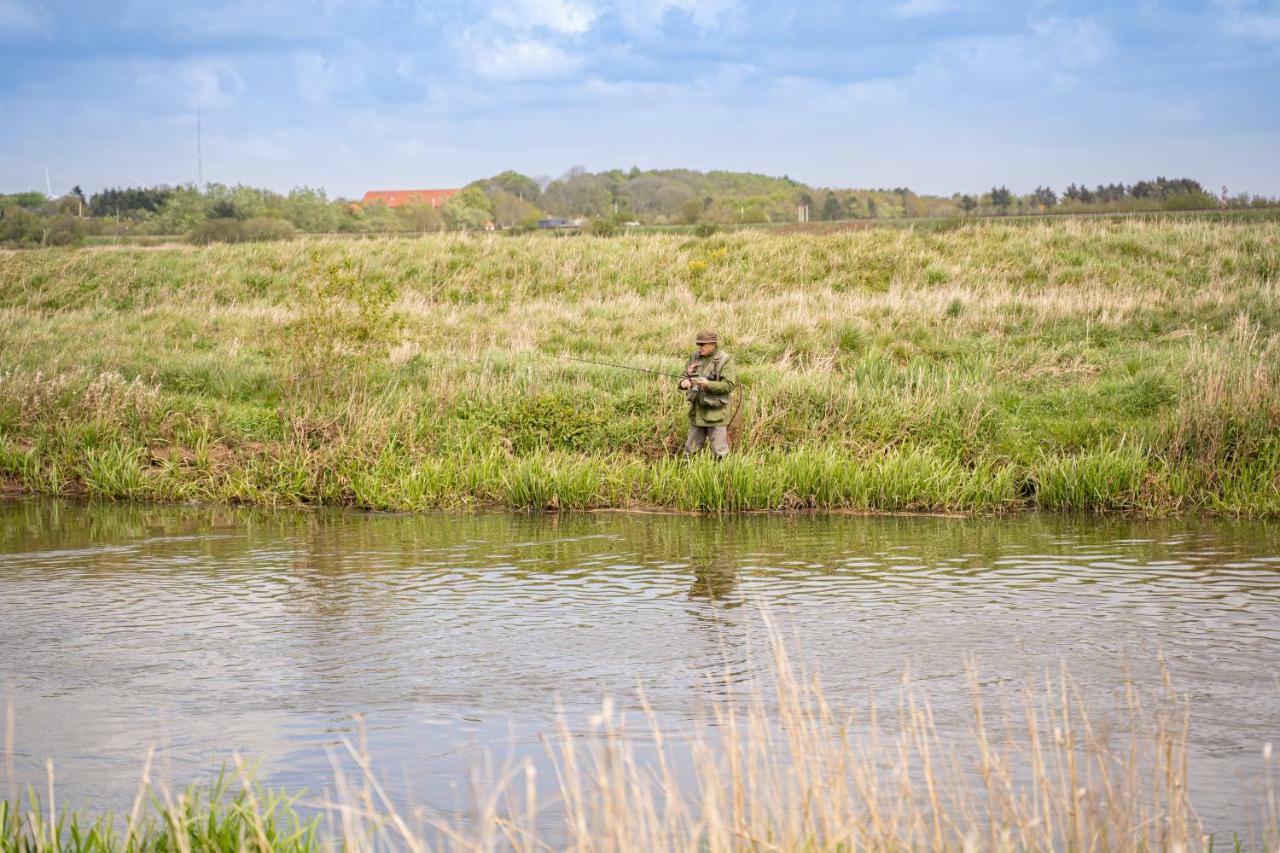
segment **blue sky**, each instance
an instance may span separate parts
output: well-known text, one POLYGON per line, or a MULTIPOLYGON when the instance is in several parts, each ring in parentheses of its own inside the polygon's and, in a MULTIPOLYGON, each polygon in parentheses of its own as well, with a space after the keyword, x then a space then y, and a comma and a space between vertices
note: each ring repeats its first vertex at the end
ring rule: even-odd
POLYGON ((1280 0, 998 3, 981 0, 892 0, 882 3, 767 3, 727 0, 497 0, 487 3, 398 0, 96 0, 0 0, 0 192, 43 188, 46 165, 55 190, 196 180, 196 106, 202 111, 205 179, 286 189, 305 184, 350 197, 370 188, 454 186, 510 168, 553 177, 571 166, 728 168, 782 174, 820 186, 909 186, 923 192, 979 191, 1001 182, 1022 193, 1039 184, 1126 182, 1157 175, 1197 177, 1213 188, 1280 195, 1280 0))

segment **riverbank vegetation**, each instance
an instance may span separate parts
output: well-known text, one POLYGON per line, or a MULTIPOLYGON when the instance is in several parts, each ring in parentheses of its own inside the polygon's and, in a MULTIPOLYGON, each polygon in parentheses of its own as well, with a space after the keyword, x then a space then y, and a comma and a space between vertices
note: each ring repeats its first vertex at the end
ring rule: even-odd
POLYGON ((1278 200, 1246 193, 1216 195, 1191 178, 1161 178, 1087 187, 1073 183, 1057 191, 1043 185, 1021 196, 1000 185, 980 194, 920 195, 906 187, 861 189, 810 186, 787 177, 723 171, 615 169, 592 174, 576 166, 557 179, 534 178, 511 171, 471 182, 440 201, 389 205, 379 200, 331 198, 320 188, 300 187, 283 194, 266 189, 222 184, 112 188, 88 195, 78 187, 58 199, 34 191, 0 196, 0 246, 19 248, 127 241, 251 242, 290 239, 301 234, 404 234, 495 229, 519 232, 534 229, 541 218, 549 216, 585 221, 599 234, 624 226, 681 227, 747 227, 800 222, 866 226, 878 223, 983 216, 1201 211, 1264 212, 1280 207, 1278 200))
POLYGON ((659 506, 687 510, 830 509, 994 512, 1033 509, 1280 515, 1280 229, 1267 220, 1068 220, 815 235, 753 233, 514 239, 482 235, 150 249, 54 250, 0 254, 0 470, 10 491, 141 499, 340 505, 394 510, 501 505, 536 509, 659 506), (566 355, 666 371, 679 370, 695 329, 715 327, 737 360, 745 392, 731 430, 736 452, 724 465, 679 460, 686 406, 670 380, 564 360, 566 355))
POLYGON ((903 687, 887 701, 838 699, 792 663, 780 638, 774 636, 772 676, 756 686, 730 685, 692 725, 672 730, 639 694, 625 707, 606 698, 598 713, 576 724, 564 720, 543 738, 545 754, 504 762, 491 756, 478 763, 461 802, 430 809, 406 804, 380 782, 370 757, 349 741, 330 790, 294 797, 262 789, 239 765, 234 787, 222 776, 209 792, 196 788, 177 795, 149 781, 150 758, 130 813, 91 819, 56 808, 54 788, 0 804, 0 851, 369 850, 719 850, 1162 850, 1273 849, 1280 839, 1272 790, 1275 754, 1259 745, 1260 768, 1240 794, 1241 826, 1205 827, 1197 815, 1189 762, 1187 705, 1170 688, 1150 696, 1130 686, 1105 712, 1087 706, 1064 671, 1013 690, 970 673, 973 697, 969 719, 938 724, 924 690, 904 676, 903 687))

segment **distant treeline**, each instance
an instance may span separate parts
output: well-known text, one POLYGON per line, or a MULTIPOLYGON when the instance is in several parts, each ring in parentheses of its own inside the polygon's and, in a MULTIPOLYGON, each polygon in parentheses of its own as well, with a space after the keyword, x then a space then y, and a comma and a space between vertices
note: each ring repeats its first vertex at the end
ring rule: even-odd
POLYGON ((324 190, 300 186, 286 194, 240 185, 209 184, 202 190, 193 185, 110 188, 86 197, 78 186, 64 196, 52 199, 37 191, 0 196, 0 245, 74 245, 89 236, 183 235, 195 242, 280 239, 301 233, 409 233, 446 230, 533 229, 544 216, 589 219, 602 234, 625 222, 652 225, 737 224, 1029 214, 1264 207, 1278 205, 1277 200, 1243 193, 1214 195, 1192 178, 1157 178, 1136 183, 1089 186, 1071 184, 1060 192, 1045 186, 1021 196, 1000 185, 983 194, 920 195, 907 188, 851 189, 812 187, 788 178, 740 172, 630 169, 592 173, 576 166, 557 179, 534 178, 510 170, 469 184, 438 208, 423 203, 394 208, 327 196, 324 190))

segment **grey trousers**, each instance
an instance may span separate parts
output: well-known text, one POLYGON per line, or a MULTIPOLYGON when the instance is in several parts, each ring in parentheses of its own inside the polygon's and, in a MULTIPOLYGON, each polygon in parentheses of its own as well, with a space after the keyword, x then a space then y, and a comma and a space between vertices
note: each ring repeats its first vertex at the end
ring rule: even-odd
POLYGON ((712 452, 717 459, 722 459, 729 453, 728 432, 726 426, 714 426, 708 427, 690 426, 687 436, 685 447, 685 456, 692 456, 698 453, 709 438, 712 452))

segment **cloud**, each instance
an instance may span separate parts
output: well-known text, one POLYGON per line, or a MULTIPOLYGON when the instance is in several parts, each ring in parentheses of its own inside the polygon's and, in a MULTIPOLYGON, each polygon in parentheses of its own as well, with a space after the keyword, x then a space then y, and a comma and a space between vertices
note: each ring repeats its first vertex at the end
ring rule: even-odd
POLYGON ((1147 112, 1152 119, 1163 123, 1180 124, 1196 123, 1204 117, 1203 111, 1197 102, 1191 99, 1181 98, 1157 103, 1151 106, 1147 112))
POLYGON ((739 5, 739 0, 621 0, 615 4, 614 10, 625 29, 634 32, 649 32, 658 29, 670 11, 687 16, 700 30, 709 30, 719 25, 725 13, 739 5))
POLYGON ((191 105, 211 110, 227 108, 234 104, 238 96, 244 92, 245 84, 238 72, 227 62, 219 60, 197 60, 181 64, 177 70, 177 77, 191 105))
POLYGON ((1229 34, 1251 40, 1267 42, 1280 42, 1280 6, 1275 3, 1259 3, 1254 0, 1215 0, 1214 5, 1223 12, 1222 26, 1229 34))
POLYGON ((537 28, 542 28, 564 35, 579 35, 588 31, 599 16, 599 12, 588 3, 577 0, 504 0, 491 9, 489 17, 493 22, 515 30, 526 31, 537 28))
POLYGON ((328 102, 334 94, 354 88, 362 82, 363 75, 359 67, 335 61, 316 51, 300 51, 293 55, 293 70, 298 93, 308 104, 319 105, 328 102))
POLYGON ((185 39, 228 38, 258 38, 279 41, 296 41, 319 37, 332 32, 344 14, 367 16, 375 12, 381 0, 321 0, 314 2, 295 0, 226 0, 219 2, 204 0, 131 0, 120 15, 120 22, 128 27, 185 39))
POLYGON ((892 8, 892 14, 897 17, 905 19, 934 16, 951 8, 952 4, 947 0, 905 0, 892 8))
POLYGON ((518 37, 511 39, 499 39, 484 42, 472 50, 470 64, 475 72, 486 79, 508 81, 531 80, 542 80, 566 76, 578 70, 584 65, 582 59, 571 54, 557 45, 532 37, 518 37))
POLYGON ((1051 17, 1031 22, 1031 34, 1035 50, 1051 59, 1058 67, 1079 68, 1097 65, 1110 56, 1114 50, 1114 42, 1109 33, 1091 17, 1076 18, 1051 17))
POLYGON ((51 29, 51 22, 43 7, 28 0, 0 0, 0 41, 8 41, 16 38, 47 34, 51 29))
POLYGON ((1115 54, 1115 43, 1108 31, 1091 18, 1051 17, 1031 20, 1021 31, 1005 34, 947 39, 938 44, 932 56, 920 63, 911 76, 929 78, 941 85, 965 80, 969 85, 1001 82, 1007 92, 1025 85, 1045 85, 1060 92, 1075 88, 1084 72, 1102 65, 1115 54))

